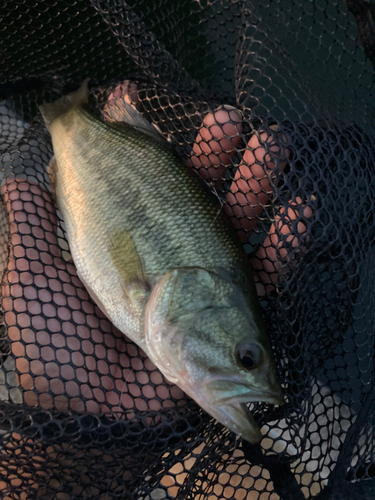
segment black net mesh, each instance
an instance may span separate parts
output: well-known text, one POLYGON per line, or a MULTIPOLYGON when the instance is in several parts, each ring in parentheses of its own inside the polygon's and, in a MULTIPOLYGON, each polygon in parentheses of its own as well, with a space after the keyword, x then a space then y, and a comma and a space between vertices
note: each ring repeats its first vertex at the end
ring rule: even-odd
POLYGON ((174 0, 91 0, 11 0, 2 2, 0 36, 0 147, 2 204, 0 208, 0 265, 3 276, 0 339, 2 358, 0 372, 1 494, 3 499, 114 499, 161 500, 165 499, 256 500, 375 498, 374 415, 374 214, 374 49, 374 3, 336 0, 174 0), (121 121, 124 101, 132 105, 160 129, 190 167, 206 180, 237 230, 254 271, 256 283, 285 398, 283 407, 252 402, 250 406, 264 439, 255 446, 243 441, 210 417, 176 386, 169 383, 139 348, 112 325, 93 302, 77 276, 61 218, 54 205, 46 168, 54 152, 37 106, 75 90, 87 76, 90 80, 90 107, 99 119, 109 122, 121 121))

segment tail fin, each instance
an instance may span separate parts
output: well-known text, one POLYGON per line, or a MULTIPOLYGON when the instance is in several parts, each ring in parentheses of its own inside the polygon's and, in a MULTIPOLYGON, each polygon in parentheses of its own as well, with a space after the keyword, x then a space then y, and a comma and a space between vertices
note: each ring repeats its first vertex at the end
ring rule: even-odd
POLYGON ((66 96, 64 96, 53 103, 44 104, 40 106, 40 110, 47 128, 50 132, 51 123, 59 117, 75 107, 78 107, 88 102, 88 83, 89 79, 86 79, 78 90, 66 96))

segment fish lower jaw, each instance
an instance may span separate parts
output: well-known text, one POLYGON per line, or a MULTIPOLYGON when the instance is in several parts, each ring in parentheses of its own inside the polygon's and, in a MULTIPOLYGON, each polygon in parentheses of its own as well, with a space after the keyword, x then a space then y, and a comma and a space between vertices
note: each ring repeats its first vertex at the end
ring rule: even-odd
POLYGON ((199 399, 196 394, 194 398, 204 410, 226 427, 233 432, 245 439, 251 443, 257 443, 261 440, 262 435, 255 421, 251 412, 247 407, 246 403, 234 398, 230 403, 225 403, 208 401, 205 397, 199 399))
POLYGON ((240 403, 237 405, 226 405, 219 408, 224 417, 225 414, 227 418, 217 419, 232 431, 246 440, 253 444, 257 443, 262 439, 262 435, 257 425, 251 412, 245 403, 240 403))

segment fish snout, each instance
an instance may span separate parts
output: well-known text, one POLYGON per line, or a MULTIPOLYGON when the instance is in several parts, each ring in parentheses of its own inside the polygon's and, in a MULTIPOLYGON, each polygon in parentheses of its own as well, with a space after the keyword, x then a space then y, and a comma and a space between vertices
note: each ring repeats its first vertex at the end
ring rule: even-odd
POLYGON ((199 401, 202 407, 224 425, 250 442, 255 443, 259 442, 262 436, 260 431, 250 411, 247 406, 247 403, 254 402, 264 402, 274 404, 283 404, 283 394, 275 373, 271 369, 266 373, 261 373, 259 377, 254 377, 251 381, 237 376, 218 377, 211 380, 206 380, 204 386, 201 391, 199 401))

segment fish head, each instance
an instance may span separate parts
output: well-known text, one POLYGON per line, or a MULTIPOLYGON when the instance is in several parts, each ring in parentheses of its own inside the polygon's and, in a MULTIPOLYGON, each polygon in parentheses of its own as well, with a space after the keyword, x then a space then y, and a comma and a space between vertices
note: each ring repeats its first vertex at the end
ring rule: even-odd
POLYGON ((261 435, 246 404, 250 402, 267 402, 273 404, 282 404, 283 400, 281 388, 277 378, 273 356, 267 337, 255 312, 256 304, 253 311, 251 301, 236 284, 226 276, 199 268, 182 268, 168 271, 152 291, 146 310, 146 341, 149 354, 152 360, 169 380, 177 385, 194 399, 206 411, 227 427, 252 443, 261 440, 261 435))

